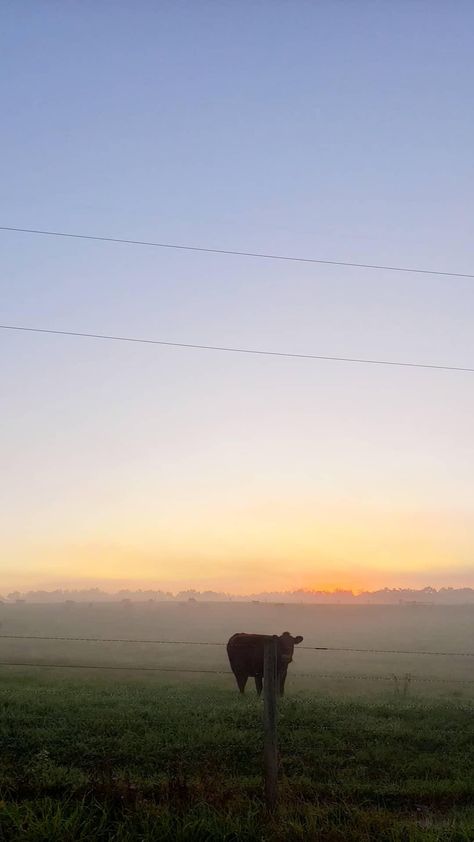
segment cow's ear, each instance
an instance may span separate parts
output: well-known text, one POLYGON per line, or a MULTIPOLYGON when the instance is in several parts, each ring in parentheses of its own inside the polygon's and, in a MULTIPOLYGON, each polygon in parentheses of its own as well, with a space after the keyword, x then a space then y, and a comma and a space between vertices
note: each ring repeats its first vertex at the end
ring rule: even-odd
POLYGON ((303 636, 299 636, 301 635, 294 637, 294 641, 295 645, 301 643, 303 640, 303 636))

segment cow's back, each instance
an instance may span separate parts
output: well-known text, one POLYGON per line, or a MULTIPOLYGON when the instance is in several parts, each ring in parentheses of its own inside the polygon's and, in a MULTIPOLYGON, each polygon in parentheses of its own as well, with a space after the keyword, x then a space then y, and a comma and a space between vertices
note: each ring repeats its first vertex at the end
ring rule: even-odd
POLYGON ((264 652, 264 643, 266 636, 257 634, 237 633, 230 638, 227 645, 227 651, 231 667, 234 673, 240 672, 252 676, 263 674, 264 652))

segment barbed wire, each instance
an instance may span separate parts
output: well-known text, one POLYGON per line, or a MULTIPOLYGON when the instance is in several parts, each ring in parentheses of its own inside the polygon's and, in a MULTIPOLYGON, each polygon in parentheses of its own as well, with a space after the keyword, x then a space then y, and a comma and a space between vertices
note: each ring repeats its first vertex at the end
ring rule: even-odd
POLYGON ((167 640, 147 639, 107 638, 82 637, 60 636, 13 635, 0 635, 0 639, 35 640, 88 642, 105 643, 149 644, 163 645, 170 644, 174 645, 203 646, 224 646, 228 644, 218 642, 190 641, 183 640, 179 641, 167 640))
MULTIPOLYGON (((16 661, 0 661, 0 667, 13 667, 59 669, 83 669, 116 671, 141 672, 189 673, 200 674, 226 675, 231 676, 235 675, 229 670, 221 670, 201 668, 136 666, 130 665, 75 664, 16 661)), ((302 678, 340 680, 359 680, 409 682, 413 681, 429 683, 468 684, 474 684, 474 679, 464 679, 446 678, 434 676, 417 676, 410 673, 401 675, 391 674, 382 674, 326 673, 297 673, 291 672, 291 678, 302 678)))
POLYGON ((230 670, 223 670, 189 668, 138 666, 128 665, 76 664, 32 662, 0 661, 0 666, 45 668, 58 669, 78 669, 119 670, 135 672, 165 672, 188 673, 198 673, 222 675, 234 675, 230 670))
MULTIPOLYGON (((59 641, 106 643, 173 645, 200 646, 226 646, 226 643, 221 642, 174 640, 144 639, 111 638, 57 636, 16 635, 1 634, 0 639, 24 640, 59 641)), ((392 654, 451 657, 463 657, 474 658, 474 652, 459 652, 437 651, 390 649, 322 646, 298 646, 298 651, 315 651, 344 652, 374 654, 392 654)))
POLYGON ((474 684, 474 679, 464 679, 446 678, 434 676, 419 676, 408 673, 400 675, 394 674, 389 674, 380 675, 372 674, 318 673, 295 673, 292 672, 290 677, 329 679, 335 679, 376 680, 406 682, 412 681, 434 683, 447 683, 474 684))
POLYGON ((456 657, 474 657, 474 652, 455 652, 437 651, 415 650, 382 649, 368 648, 342 647, 303 647, 299 646, 298 649, 321 651, 340 652, 365 653, 374 654, 393 654, 416 655, 456 657))

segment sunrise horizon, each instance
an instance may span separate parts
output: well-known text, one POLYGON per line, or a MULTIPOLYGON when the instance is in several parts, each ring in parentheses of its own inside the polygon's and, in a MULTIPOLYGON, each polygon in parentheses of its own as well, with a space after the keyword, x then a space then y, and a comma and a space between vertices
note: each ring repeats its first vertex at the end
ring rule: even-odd
POLYGON ((139 592, 156 592, 176 595, 183 592, 209 593, 240 597, 277 593, 286 594, 303 593, 307 594, 316 593, 331 595, 346 593, 356 596, 366 593, 374 593, 386 590, 394 591, 401 590, 417 592, 431 589, 435 591, 450 590, 474 589, 474 577, 471 571, 466 570, 462 576, 454 577, 446 571, 430 576, 412 571, 411 576, 401 577, 395 573, 391 576, 366 579, 363 585, 362 580, 350 581, 342 578, 330 581, 314 578, 312 582, 292 580, 275 582, 270 579, 239 586, 217 578, 207 579, 148 579, 128 577, 122 578, 84 577, 32 579, 20 576, 7 580, 4 576, 0 584, 0 594, 12 593, 43 592, 52 593, 56 591, 73 592, 86 592, 93 589, 115 595, 122 591, 139 592))
POLYGON ((471 387, 474 356, 471 209, 469 115, 471 43, 460 24, 449 61, 443 64, 449 13, 426 16, 422 8, 389 12, 308 4, 296 15, 286 7, 269 16, 265 5, 252 10, 252 28, 232 3, 213 9, 211 28, 200 9, 148 6, 138 18, 125 4, 111 17, 106 9, 75 6, 60 16, 44 7, 25 15, 13 5, 7 12, 3 54, 15 81, 5 91, 5 171, 3 180, 1 374, 2 418, 0 535, 0 568, 4 588, 99 586, 211 589, 239 594, 300 588, 367 590, 380 587, 474 586, 474 540, 472 501, 474 392, 471 387))

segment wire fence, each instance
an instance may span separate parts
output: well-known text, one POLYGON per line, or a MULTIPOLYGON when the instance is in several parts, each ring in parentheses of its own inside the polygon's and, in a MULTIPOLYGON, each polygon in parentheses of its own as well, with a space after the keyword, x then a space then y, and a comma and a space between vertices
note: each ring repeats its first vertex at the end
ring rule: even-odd
MULTIPOLYGON (((262 778, 267 810, 273 811, 278 802, 278 782, 284 768, 285 757, 295 756, 294 738, 288 727, 282 727, 280 741, 278 741, 277 714, 277 642, 275 637, 265 636, 265 648, 268 640, 274 645, 273 662, 268 670, 268 653, 265 649, 264 670, 265 676, 273 676, 273 681, 263 681, 263 734, 255 728, 251 750, 260 756, 263 743, 263 759, 262 778), (272 709, 269 697, 273 698, 272 709)), ((332 684, 333 691, 352 695, 358 691, 357 683, 364 682, 371 694, 370 683, 384 684, 384 690, 400 704, 411 703, 411 690, 415 684, 438 686, 438 690, 430 691, 431 695, 441 692, 440 687, 452 685, 448 695, 464 697, 463 704, 471 705, 472 690, 462 691, 461 687, 474 688, 474 678, 454 678, 442 676, 386 673, 378 674, 339 672, 291 672, 291 678, 297 680, 309 679, 313 684, 320 682, 319 689, 326 693, 332 684), (344 686, 344 682, 351 683, 350 689, 344 686)), ((227 668, 129 664, 70 663, 58 661, 31 660, 18 657, 14 659, 0 661, 0 670, 17 669, 48 671, 50 680, 56 670, 90 672, 152 675, 181 676, 189 675, 233 679, 233 672, 227 668)), ((143 644, 163 646, 211 646, 224 647, 225 643, 206 641, 184 641, 123 638, 71 637, 73 636, 2 634, 0 641, 32 641, 103 644, 143 644)), ((335 763, 334 758, 343 758, 342 763, 357 756, 360 745, 327 746, 318 734, 315 741, 297 748, 298 762, 303 762, 307 752, 321 754, 321 770, 324 765, 324 757, 330 757, 330 763, 335 763)), ((474 657, 474 652, 436 652, 420 650, 381 650, 370 648, 300 646, 309 652, 339 652, 376 654, 387 653, 449 657, 474 657)), ((230 743, 219 740, 215 750, 233 756, 240 750, 248 752, 248 734, 244 733, 230 743)), ((413 699, 421 691, 413 690, 413 699)), ((95 760, 95 767, 100 768, 100 761, 95 760)), ((204 740, 209 749, 208 735, 204 740)), ((183 742, 190 738, 183 736, 183 742)))
MULTIPOLYGON (((223 676, 233 676, 232 670, 201 667, 119 664, 70 663, 51 661, 5 660, 0 662, 0 667, 44 669, 116 671, 141 673, 196 674, 223 676)), ((425 676, 417 675, 407 672, 401 675, 394 673, 375 674, 369 673, 322 672, 291 672, 292 678, 317 680, 391 682, 398 687, 401 683, 405 691, 412 682, 439 684, 474 685, 474 678, 457 678, 429 675, 425 676)), ((125 638, 80 637, 52 635, 1 634, 0 640, 21 641, 38 641, 117 644, 132 644, 166 646, 204 646, 225 647, 226 643, 213 641, 201 641, 125 638)), ((474 652, 458 652, 350 647, 314 646, 298 646, 299 650, 315 652, 341 652, 350 653, 412 655, 417 656, 474 658, 474 652)))
MULTIPOLYGON (((124 665, 96 664, 85 664, 27 661, 0 661, 0 667, 13 667, 59 669, 73 669, 139 672, 152 672, 204 674, 234 676, 231 670, 179 667, 159 667, 124 665)), ((402 675, 394 674, 362 674, 333 672, 325 673, 313 672, 309 673, 291 672, 292 677, 299 678, 338 680, 361 680, 397 682, 397 681, 458 684, 474 685, 474 679, 464 679, 446 678, 434 676, 419 676, 408 673, 402 675)))
MULTIPOLYGON (((221 642, 176 640, 113 638, 78 637, 64 636, 11 635, 10 635, 1 634, 0 639, 19 640, 57 641, 103 643, 138 644, 169 645, 204 646, 215 646, 222 647, 228 644, 221 642)), ((297 650, 358 653, 373 654, 394 654, 424 656, 459 657, 474 658, 474 652, 438 651, 390 649, 321 646, 299 646, 297 650)))

